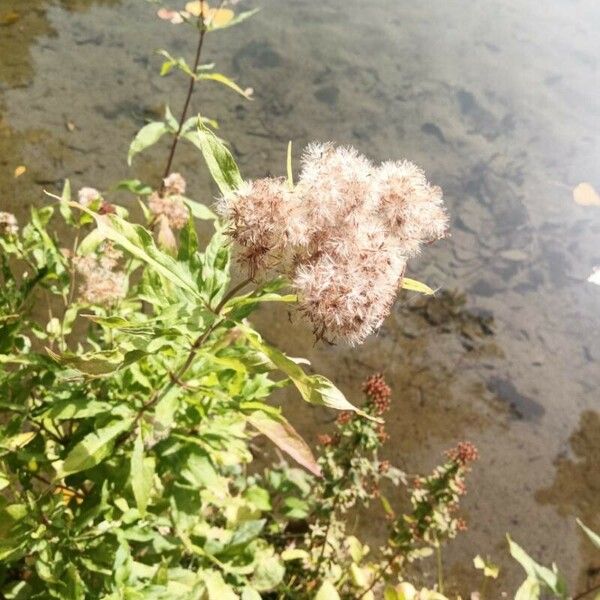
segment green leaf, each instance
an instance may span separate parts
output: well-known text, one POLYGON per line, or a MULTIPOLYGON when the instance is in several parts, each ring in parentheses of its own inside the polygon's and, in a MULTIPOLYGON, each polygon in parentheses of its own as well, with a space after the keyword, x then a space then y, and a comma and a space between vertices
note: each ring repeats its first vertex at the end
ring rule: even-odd
POLYGON ((435 291, 431 288, 425 284, 416 280, 404 277, 402 281, 401 288, 407 290, 416 292, 427 295, 434 295, 435 291))
POLYGON ((155 469, 155 459, 152 457, 144 457, 144 447, 141 429, 136 438, 131 458, 131 484, 137 507, 143 517, 146 513, 146 509, 152 492, 155 469))
POLYGON ((183 201, 190 210, 193 217, 200 220, 219 220, 216 214, 206 206, 203 204, 182 196, 179 196, 179 199, 183 201))
POLYGON ((228 77, 220 73, 202 73, 196 76, 197 80, 205 80, 214 81, 222 84, 228 87, 236 92, 241 95, 248 100, 252 99, 250 95, 246 91, 241 88, 232 80, 228 77))
POLYGON ((315 597, 315 600, 340 600, 340 597, 333 583, 327 580, 326 579, 321 586, 315 597))
POLYGON ((71 225, 75 223, 74 222, 72 211, 69 204, 71 201, 71 187, 69 179, 66 179, 63 188, 61 196, 59 203, 59 208, 60 212, 64 219, 66 223, 71 225))
POLYGON ((221 193, 225 195, 229 194, 241 185, 242 179, 237 165, 231 154, 224 144, 204 125, 200 125, 196 131, 186 133, 185 137, 200 149, 203 155, 210 172, 221 193))
POLYGON ((494 564, 488 560, 483 559, 479 554, 473 560, 474 567, 479 570, 482 570, 485 577, 488 577, 496 579, 498 576, 500 571, 500 567, 494 564))
POLYGON ((292 141, 289 141, 288 145, 287 154, 287 176, 288 186, 290 190, 294 189, 293 171, 292 164, 292 141))
POLYGON ((146 196, 151 194, 153 190, 150 186, 146 185, 138 179, 132 179, 130 180, 123 180, 118 183, 116 187, 117 190, 123 190, 128 191, 136 195, 141 196, 146 196))
POLYGON ((201 298, 195 282, 186 265, 178 262, 169 255, 161 251, 155 244, 151 234, 140 225, 133 225, 115 215, 93 215, 97 222, 98 229, 104 237, 110 239, 132 255, 146 263, 155 271, 173 284, 189 293, 194 297, 201 298))
POLYGON ((260 558, 256 567, 251 582, 252 586, 259 591, 264 592, 275 589, 282 581, 285 573, 285 568, 279 557, 274 555, 266 555, 260 558))
POLYGON ((208 600, 239 600, 239 597, 229 585, 225 583, 221 574, 216 571, 205 571, 203 574, 203 579, 207 589, 208 596, 208 600))
POLYGON ((89 469, 99 464, 111 454, 115 439, 122 433, 128 430, 133 422, 134 418, 130 417, 118 421, 114 421, 109 425, 87 435, 70 451, 61 467, 58 470, 57 478, 61 479, 67 475, 89 469))
POLYGON ((549 569, 539 564, 534 560, 517 544, 507 535, 511 555, 524 569, 528 577, 535 580, 546 587, 551 591, 559 598, 568 598, 565 581, 557 571, 549 569))
POLYGON ((165 133, 169 132, 169 127, 163 122, 151 122, 144 126, 136 135, 130 146, 128 154, 128 164, 131 165, 133 157, 147 148, 158 142, 165 133))
POLYGON ((240 328, 245 334, 250 344, 265 355, 276 367, 284 372, 295 385, 303 399, 312 404, 321 405, 338 410, 353 411, 367 418, 377 421, 350 403, 336 386, 324 376, 318 375, 308 376, 299 365, 279 350, 266 344, 258 333, 240 323, 240 328))
POLYGON ((46 348, 47 353, 60 365, 74 369, 82 373, 93 377, 97 377, 110 374, 131 364, 139 360, 145 356, 146 352, 142 350, 133 350, 123 355, 119 350, 109 350, 92 353, 78 354, 67 352, 59 354, 48 348, 46 348))
POLYGON ((596 548, 600 548, 600 535, 599 535, 589 528, 579 519, 577 519, 577 523, 580 527, 586 534, 596 548))
POLYGON ((309 446, 287 420, 282 416, 276 417, 260 411, 256 411, 247 417, 249 423, 261 433, 270 439, 273 443, 312 473, 319 477, 322 475, 321 470, 317 463, 309 446))
POLYGON ((535 577, 528 577, 518 589, 515 595, 515 600, 539 600, 540 596, 540 585, 538 581, 535 577))

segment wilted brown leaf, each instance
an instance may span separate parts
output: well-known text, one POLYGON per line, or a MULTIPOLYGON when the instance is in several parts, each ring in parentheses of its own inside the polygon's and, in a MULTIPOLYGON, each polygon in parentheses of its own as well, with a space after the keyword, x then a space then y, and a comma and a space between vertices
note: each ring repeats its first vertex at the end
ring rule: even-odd
POLYGON ((286 419, 281 416, 279 418, 270 416, 261 411, 256 411, 247 417, 250 424, 300 464, 312 473, 321 477, 321 470, 314 457, 310 448, 304 440, 286 419))

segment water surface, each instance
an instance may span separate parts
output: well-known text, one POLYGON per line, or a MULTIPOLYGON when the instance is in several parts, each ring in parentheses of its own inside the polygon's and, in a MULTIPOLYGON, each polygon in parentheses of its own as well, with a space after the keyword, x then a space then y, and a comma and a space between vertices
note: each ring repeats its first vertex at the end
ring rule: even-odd
MULTIPOLYGON (((245 25, 208 40, 206 59, 256 92, 251 104, 207 83, 194 100, 195 109, 219 120, 247 177, 284 173, 286 141, 293 139, 297 150, 313 138, 352 144, 375 160, 407 157, 424 167, 433 181, 443 187, 452 217, 452 238, 427 249, 410 274, 444 290, 431 302, 403 294, 378 336, 356 349, 316 345, 302 324, 262 313, 256 320, 262 331, 292 354, 309 356, 315 368, 333 378, 351 398, 358 398, 361 379, 374 371, 384 371, 396 394, 389 420, 389 455, 410 472, 434 466, 443 449, 466 437, 478 445, 481 455, 464 505, 471 529, 445 551, 451 579, 465 592, 480 585, 470 561, 476 552, 491 555, 505 567, 499 588, 510 591, 522 573, 506 559, 504 533, 508 531, 541 561, 557 561, 573 585, 583 586, 600 561, 574 525, 576 515, 600 530, 600 415, 598 408, 600 345, 600 288, 584 282, 594 265, 600 265, 600 209, 574 205, 571 188, 585 180, 600 188, 600 7, 596 0, 435 0, 430 2, 342 0, 303 1, 261 0, 262 12, 245 25)), ((29 205, 42 202, 42 188, 59 188, 65 176, 76 186, 91 185, 105 190, 117 179, 134 175, 156 183, 165 161, 165 147, 142 156, 130 171, 124 161, 131 136, 149 118, 156 118, 167 102, 177 111, 182 103, 182 81, 176 76, 158 79, 159 59, 151 53, 160 46, 190 58, 194 43, 181 29, 153 20, 151 6, 138 0, 0 0, 0 210, 11 210, 23 218, 29 205), (27 173, 15 181, 14 168, 26 164, 27 173)), ((311 440, 330 426, 332 414, 306 407, 291 393, 284 409, 311 440)), ((178 167, 191 182, 192 196, 209 203, 215 193, 197 153, 188 149, 178 155, 178 167)), ((384 527, 372 516, 367 526, 374 542, 384 527)))

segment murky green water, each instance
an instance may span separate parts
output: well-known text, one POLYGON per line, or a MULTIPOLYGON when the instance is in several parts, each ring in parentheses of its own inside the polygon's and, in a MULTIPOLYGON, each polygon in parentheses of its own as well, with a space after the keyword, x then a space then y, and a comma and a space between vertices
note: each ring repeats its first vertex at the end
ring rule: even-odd
MULTIPOLYGON (((431 303, 404 295, 378 336, 357 349, 317 346, 300 324, 262 313, 259 327, 294 355, 308 355, 317 369, 332 377, 351 396, 358 396, 359 383, 370 372, 383 369, 397 396, 389 420, 391 456, 409 471, 432 467, 442 450, 463 437, 476 442, 482 452, 465 505, 471 530, 446 550, 450 577, 466 591, 480 585, 470 561, 474 553, 490 554, 507 566, 500 588, 508 591, 522 574, 506 561, 504 533, 508 531, 542 561, 557 560, 572 582, 581 586, 600 563, 575 527, 576 515, 600 530, 600 418, 598 392, 600 381, 600 288, 584 282, 593 265, 600 264, 600 209, 574 205, 570 190, 582 180, 600 187, 600 7, 596 0, 434 0, 430 2, 343 0, 261 1, 264 10, 253 21, 210 40, 205 58, 255 90, 255 102, 243 103, 219 88, 203 87, 193 103, 205 114, 219 119, 247 177, 283 173, 287 140, 293 139, 297 149, 314 138, 353 144, 374 159, 407 157, 424 166, 433 180, 444 188, 453 219, 453 237, 429 250, 412 269, 413 275, 446 291, 431 303)), ((154 49, 167 46, 174 54, 191 55, 193 43, 180 29, 153 20, 151 6, 139 0, 0 0, 0 209, 25 214, 29 204, 42 202, 41 189, 57 187, 67 175, 75 184, 107 188, 117 179, 132 175, 124 161, 131 135, 167 101, 177 110, 182 101, 182 82, 175 77, 159 80, 154 49), (27 173, 15 181, 14 168, 26 164, 27 173)), ((210 203, 213 192, 199 156, 191 150, 179 154, 179 169, 191 180, 195 198, 210 203)), ((308 409, 291 395, 285 409, 311 438, 329 426, 331 414, 308 409)), ((164 162, 164 148, 138 159, 132 173, 155 182, 164 162)), ((372 516, 367 526, 375 539, 384 526, 372 516)))

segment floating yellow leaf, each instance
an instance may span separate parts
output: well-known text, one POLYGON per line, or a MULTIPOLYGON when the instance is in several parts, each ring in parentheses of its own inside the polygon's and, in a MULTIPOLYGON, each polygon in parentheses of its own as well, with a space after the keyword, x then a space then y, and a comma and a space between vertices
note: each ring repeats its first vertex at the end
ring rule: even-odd
POLYGON ((24 174, 26 171, 27 170, 25 166, 21 165, 17 167, 14 172, 14 177, 17 178, 24 174))
POLYGON ((432 295, 435 293, 434 290, 425 284, 416 280, 408 278, 404 278, 401 285, 402 289, 404 289, 420 293, 427 295, 432 295))
POLYGON ((210 8, 207 2, 202 2, 199 0, 194 0, 187 3, 184 10, 189 14, 198 17, 203 14, 207 26, 216 28, 225 26, 234 18, 235 14, 232 10, 225 8, 210 8))
POLYGON ((590 183, 585 182, 576 186, 573 191, 573 198, 576 203, 582 206, 600 206, 600 196, 598 193, 590 183))
POLYGON ((13 24, 19 21, 20 17, 20 13, 16 11, 8 11, 0 14, 0 26, 8 26, 13 24))
POLYGON ((226 25, 234 18, 235 14, 231 9, 221 8, 223 9, 209 9, 206 15, 206 23, 212 27, 222 27, 226 25))

